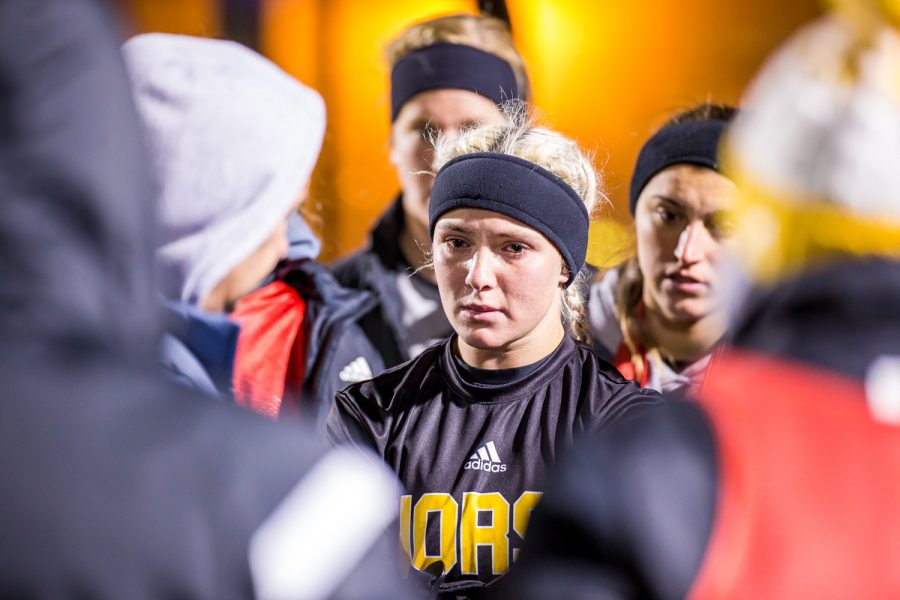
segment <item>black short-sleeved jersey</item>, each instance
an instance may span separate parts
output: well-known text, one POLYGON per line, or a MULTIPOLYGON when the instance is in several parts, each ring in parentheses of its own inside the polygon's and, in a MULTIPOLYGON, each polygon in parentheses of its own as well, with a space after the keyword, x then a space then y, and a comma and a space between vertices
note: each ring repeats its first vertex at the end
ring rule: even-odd
POLYGON ((457 592, 485 585, 506 572, 519 553, 530 514, 540 498, 546 470, 578 434, 598 430, 639 405, 655 403, 660 397, 627 381, 586 346, 566 337, 554 353, 526 377, 508 384, 486 388, 466 382, 453 356, 453 338, 429 349, 414 360, 390 370, 372 380, 352 385, 339 393, 327 427, 332 441, 351 439, 375 449, 396 472, 409 493, 400 498, 401 543, 415 568, 435 574, 440 592, 457 592))

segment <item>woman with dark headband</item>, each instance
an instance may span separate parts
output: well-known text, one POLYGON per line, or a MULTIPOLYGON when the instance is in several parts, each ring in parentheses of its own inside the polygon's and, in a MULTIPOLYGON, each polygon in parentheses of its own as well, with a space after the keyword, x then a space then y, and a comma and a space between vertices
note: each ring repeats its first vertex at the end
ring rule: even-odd
POLYGON ((391 72, 391 161, 396 170, 401 192, 371 233, 368 247, 336 265, 333 269, 339 282, 347 287, 372 291, 378 299, 378 307, 363 321, 366 332, 376 345, 385 366, 394 366, 417 355, 425 348, 449 335, 451 328, 441 308, 433 271, 428 266, 428 206, 433 178, 430 174, 434 150, 430 140, 434 133, 454 134, 464 127, 503 120, 499 106, 506 100, 528 98, 528 82, 522 59, 513 45, 509 30, 503 22, 491 17, 470 15, 453 15, 419 23, 405 30, 387 49, 391 72))
POLYGON ((729 213, 735 202, 736 186, 719 171, 718 148, 723 132, 736 111, 732 108, 707 103, 675 115, 642 146, 630 184, 630 206, 636 228, 636 256, 609 272, 592 286, 589 303, 590 324, 595 350, 616 365, 626 377, 659 391, 677 392, 700 385, 712 352, 725 333, 727 319, 719 290, 722 277, 718 270, 732 231, 729 213))
POLYGON ((579 316, 570 310, 569 299, 580 294, 577 290, 586 253, 590 212, 598 198, 596 174, 591 163, 570 139, 516 120, 508 123, 484 126, 438 142, 435 168, 440 168, 431 191, 429 219, 433 264, 444 311, 456 333, 443 343, 425 350, 420 356, 369 381, 354 384, 339 393, 327 427, 332 441, 350 440, 376 450, 398 474, 408 493, 399 499, 401 543, 414 568, 431 574, 439 592, 465 597, 505 573, 521 548, 530 513, 541 497, 545 473, 561 451, 583 432, 597 431, 638 406, 657 402, 656 393, 640 390, 575 338, 579 316))

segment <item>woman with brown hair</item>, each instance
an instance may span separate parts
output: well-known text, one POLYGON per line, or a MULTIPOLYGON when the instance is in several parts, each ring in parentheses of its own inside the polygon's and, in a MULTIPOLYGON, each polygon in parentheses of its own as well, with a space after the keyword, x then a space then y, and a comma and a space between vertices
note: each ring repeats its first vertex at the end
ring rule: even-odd
POLYGON ((636 255, 622 265, 609 271, 593 284, 589 304, 590 322, 595 349, 612 362, 627 377, 659 391, 681 391, 700 384, 713 350, 726 332, 726 316, 719 291, 721 276, 718 270, 732 231, 729 213, 735 202, 736 186, 719 171, 718 146, 726 126, 737 111, 729 106, 703 104, 672 116, 642 147, 630 184, 630 208, 635 221, 636 255))

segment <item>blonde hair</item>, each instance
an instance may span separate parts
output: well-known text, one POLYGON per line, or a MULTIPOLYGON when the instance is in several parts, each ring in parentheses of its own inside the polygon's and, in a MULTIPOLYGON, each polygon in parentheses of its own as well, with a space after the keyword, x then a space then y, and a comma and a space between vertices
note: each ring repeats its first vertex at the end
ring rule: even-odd
MULTIPOLYGON (((541 166, 559 177, 575 191, 591 215, 599 203, 609 202, 601 188, 601 181, 590 156, 581 150, 576 142, 550 129, 535 126, 533 121, 528 118, 525 103, 513 101, 503 106, 504 122, 473 127, 455 136, 437 135, 434 141, 436 150, 433 168, 435 173, 449 161, 461 155, 479 152, 492 152, 515 156, 541 166)), ((576 339, 587 342, 590 338, 586 317, 584 286, 586 282, 582 271, 568 287, 562 289, 562 320, 576 339)))
POLYGON ((447 43, 471 46, 494 55, 506 61, 511 67, 515 76, 517 86, 523 98, 528 98, 530 86, 524 61, 514 45, 508 26, 502 21, 494 17, 468 14, 456 14, 432 19, 414 24, 406 29, 386 47, 386 56, 391 69, 403 58, 413 51, 439 43, 447 43))

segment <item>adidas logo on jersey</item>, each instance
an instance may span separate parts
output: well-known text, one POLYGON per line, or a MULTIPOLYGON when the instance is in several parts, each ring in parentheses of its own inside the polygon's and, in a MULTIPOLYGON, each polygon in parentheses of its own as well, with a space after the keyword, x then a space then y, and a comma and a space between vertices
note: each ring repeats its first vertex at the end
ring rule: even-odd
POLYGON ((489 441, 483 446, 477 449, 463 467, 464 470, 477 470, 496 473, 507 471, 507 465, 502 463, 493 441, 489 441))
POLYGON ((371 368, 363 356, 359 356, 348 364, 339 372, 339 380, 349 383, 353 383, 366 380, 372 378, 371 368))

